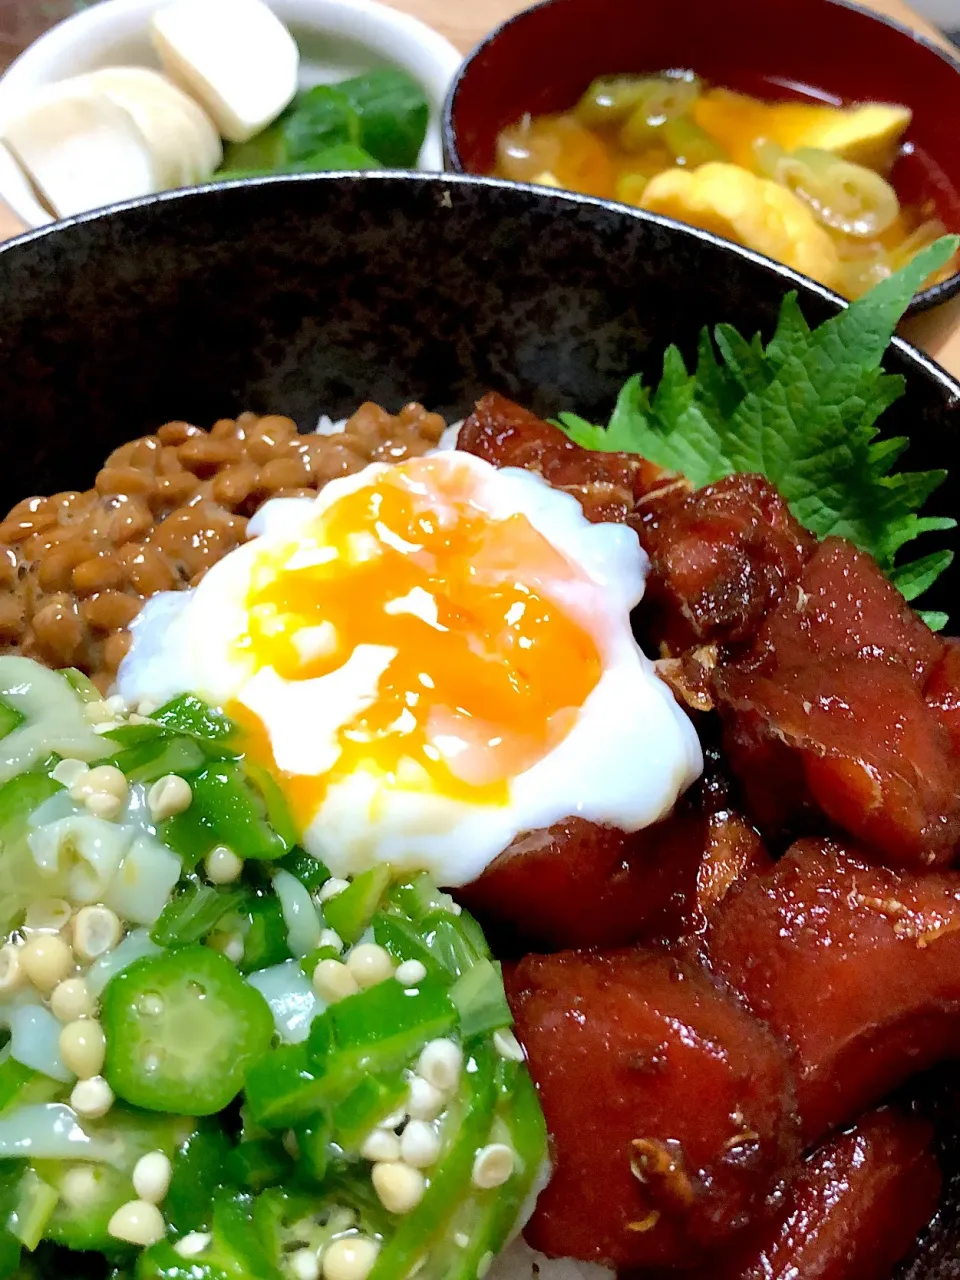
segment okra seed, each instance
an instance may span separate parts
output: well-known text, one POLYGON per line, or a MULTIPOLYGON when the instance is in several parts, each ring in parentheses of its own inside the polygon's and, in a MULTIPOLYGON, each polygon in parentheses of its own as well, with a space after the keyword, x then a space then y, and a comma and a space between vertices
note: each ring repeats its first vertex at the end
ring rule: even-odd
POLYGON ((372 1270, 379 1252, 379 1245, 375 1241, 363 1236, 349 1236, 339 1238, 333 1241, 324 1252, 322 1262, 324 1280, 365 1280, 372 1270))
POLYGON ((90 766, 84 761, 76 759, 67 758, 60 761, 51 772, 52 778, 70 790, 77 781, 90 771, 90 766))
POLYGON ((5 994, 11 993, 23 985, 26 976, 22 966, 19 947, 12 943, 6 943, 0 949, 0 993, 5 994))
POLYGON ((324 883, 319 892, 319 897, 321 902, 325 902, 336 896, 349 887, 349 882, 344 879, 336 877, 332 877, 324 883))
POLYGON ((426 977, 426 967, 419 961, 414 959, 402 962, 396 970, 394 975, 396 979, 402 986, 407 987, 415 986, 426 977))
POLYGON ((381 946, 375 943, 363 943, 354 947, 347 959, 347 966, 362 990, 379 984, 392 976, 394 971, 394 964, 388 952, 381 946))
POLYGON ((126 715, 129 709, 125 700, 122 696, 118 694, 108 696, 104 701, 104 705, 111 715, 118 717, 126 715))
POLYGON ((469 1236, 463 1232, 457 1232, 454 1236, 454 1243, 460 1248, 466 1248, 470 1242, 469 1236))
POLYGON ((140 997, 137 1004, 138 1012, 147 1017, 158 1017, 164 1012, 164 1005, 163 1001, 159 995, 149 991, 140 997))
POLYGON ((87 703, 84 708, 84 713, 87 720, 94 725, 98 725, 111 723, 115 718, 107 708, 105 700, 99 699, 87 703))
POLYGON ((145 718, 150 718, 153 714, 160 706, 154 700, 144 699, 137 704, 136 713, 145 718))
POLYGON ((159 1205, 166 1196, 169 1189, 172 1175, 171 1161, 164 1152, 158 1150, 147 1153, 138 1160, 133 1170, 132 1179, 134 1188, 140 1200, 159 1205))
POLYGON ((456 1042, 448 1039, 437 1039, 428 1043, 421 1052, 417 1069, 419 1074, 436 1088, 445 1093, 451 1092, 457 1088, 463 1063, 462 1050, 456 1042))
POLYGON ((288 1262, 291 1271, 296 1280, 317 1280, 320 1275, 320 1262, 316 1252, 308 1248, 302 1248, 290 1255, 288 1262))
POLYGON ((385 1128, 377 1128, 368 1135, 360 1149, 360 1153, 363 1158, 373 1162, 392 1162, 401 1159, 401 1143, 396 1134, 385 1128))
POLYGON ((97 1020, 87 1018, 70 1022, 62 1028, 59 1038, 60 1055, 65 1065, 82 1081, 99 1076, 105 1059, 106 1041, 102 1026, 97 1020))
POLYGON ((413 1119, 405 1128, 400 1139, 401 1157, 404 1162, 416 1168, 426 1168, 433 1164, 439 1157, 441 1145, 439 1134, 433 1124, 422 1120, 413 1119))
POLYGON ((408 1116, 405 1110, 401 1108, 391 1113, 379 1122, 378 1128, 388 1130, 394 1130, 407 1121, 408 1116))
POLYGON ((186 780, 175 774, 168 774, 156 781, 148 792, 147 800, 152 818, 158 822, 174 817, 186 811, 192 802, 192 789, 186 780))
POLYGON ((501 1029, 494 1032, 493 1039, 494 1046, 500 1057, 508 1061, 521 1062, 525 1060, 524 1050, 513 1032, 509 1029, 501 1029))
POLYGON ((491 1268, 495 1256, 492 1251, 486 1251, 481 1257, 477 1266, 477 1280, 484 1280, 491 1268))
POLYGON ((100 1118, 108 1112, 113 1104, 114 1094, 108 1082, 102 1076, 96 1076, 90 1079, 81 1080, 74 1087, 70 1096, 70 1105, 81 1117, 93 1119, 100 1118))
POLYGON ((125 801, 111 794, 98 791, 90 794, 86 797, 84 802, 87 808, 93 815, 106 821, 115 821, 122 814, 125 807, 125 801))
POLYGON ((313 972, 312 979, 313 986, 318 995, 329 1003, 334 1003, 359 991, 359 985, 355 977, 345 964, 332 959, 319 961, 313 972))
POLYGON ((475 1156, 472 1173, 472 1183, 480 1189, 491 1189, 503 1185, 514 1172, 515 1156, 511 1147, 502 1143, 494 1143, 481 1148, 475 1156))
POLYGON ((321 930, 318 944, 322 947, 329 947, 341 953, 344 946, 343 940, 335 930, 328 928, 321 930))
POLYGON ((98 1171, 91 1165, 81 1165, 69 1169, 65 1172, 61 1181, 61 1195, 68 1205, 75 1209, 84 1209, 92 1206, 100 1196, 98 1171))
POLYGON ((78 958, 84 961, 93 961, 117 945, 121 938, 122 930, 119 918, 111 909, 100 904, 82 908, 73 919, 73 947, 78 958))
POLYGON ((54 989, 50 998, 51 1011, 61 1022, 70 1023, 83 1018, 91 1017, 95 1007, 95 1002, 84 980, 78 976, 61 981, 54 989))
POLYGON ((409 1114, 413 1119, 432 1120, 436 1119, 444 1108, 444 1097, 439 1089, 419 1075, 414 1075, 410 1082, 406 1107, 409 1114))
POLYGON ((140 1200, 131 1200, 116 1210, 110 1219, 108 1225, 108 1233, 116 1238, 135 1245, 146 1247, 156 1243, 163 1238, 166 1232, 166 1225, 162 1215, 156 1205, 140 1200))
POLYGON ((178 1255, 185 1258, 195 1257, 202 1253, 210 1244, 212 1237, 210 1233, 202 1232, 189 1232, 172 1246, 178 1255))
POLYGON ((46 995, 67 976, 74 967, 74 958, 67 943, 57 934, 39 934, 29 938, 21 949, 20 956, 21 967, 29 980, 46 995))
POLYGON ((402 1162, 384 1162, 374 1164, 371 1175, 374 1188, 380 1201, 389 1212, 400 1214, 408 1213, 419 1204, 425 1189, 425 1179, 421 1172, 402 1162))
POLYGON ((221 885, 235 882, 242 873, 244 865, 243 860, 228 847, 224 845, 217 845, 207 856, 205 862, 205 869, 207 878, 212 884, 221 885))
POLYGON ((128 785, 126 777, 120 769, 111 765, 99 765, 78 776, 70 788, 71 797, 76 800, 85 802, 89 805, 89 798, 96 794, 101 793, 114 797, 125 802, 128 794, 128 785))
POLYGON ((69 921, 72 914, 72 906, 66 899, 50 897, 36 900, 27 909, 24 922, 24 929, 28 932, 39 932, 58 933, 69 921))

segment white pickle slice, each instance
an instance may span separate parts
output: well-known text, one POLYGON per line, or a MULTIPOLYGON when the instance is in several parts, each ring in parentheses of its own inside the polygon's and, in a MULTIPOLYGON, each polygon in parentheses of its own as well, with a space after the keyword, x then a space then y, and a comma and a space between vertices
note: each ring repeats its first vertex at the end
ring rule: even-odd
POLYGON ((3 125, 3 139, 44 200, 56 216, 65 217, 153 193, 159 189, 157 167, 147 141, 129 112, 105 95, 67 82, 44 92, 29 107, 3 125))

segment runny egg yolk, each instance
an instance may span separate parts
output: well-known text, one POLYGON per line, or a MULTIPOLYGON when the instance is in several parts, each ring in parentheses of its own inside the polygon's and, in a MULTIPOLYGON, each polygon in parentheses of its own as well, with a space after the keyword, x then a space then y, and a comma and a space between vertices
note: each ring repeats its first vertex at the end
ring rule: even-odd
MULTIPOLYGON (((602 659, 592 636, 559 600, 588 582, 581 570, 553 547, 523 514, 496 518, 482 508, 474 472, 424 457, 390 468, 325 508, 296 540, 264 552, 255 562, 246 604, 248 631, 238 642, 239 657, 256 670, 271 668, 286 682, 323 678, 343 667, 360 646, 377 646, 391 654, 371 701, 336 729, 337 761, 322 777, 284 774, 284 790, 298 824, 305 830, 330 787, 359 770, 375 774, 381 787, 427 792, 477 804, 507 804, 510 780, 539 761, 565 737, 602 673, 602 659)), ((235 704, 228 709, 246 732, 247 754, 276 770, 268 732, 248 708, 235 704)))

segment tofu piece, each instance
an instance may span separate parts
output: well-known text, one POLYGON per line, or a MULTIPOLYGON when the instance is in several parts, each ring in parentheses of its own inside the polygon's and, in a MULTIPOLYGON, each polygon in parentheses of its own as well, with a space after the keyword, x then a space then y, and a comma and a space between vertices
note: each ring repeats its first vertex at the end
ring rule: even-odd
POLYGON ((151 32, 153 44, 166 74, 202 105, 224 138, 232 142, 244 142, 270 124, 290 102, 296 92, 299 67, 299 52, 292 35, 262 0, 175 0, 153 14, 151 32))
POLYGON ((61 218, 126 200, 152 194, 160 189, 156 165, 146 140, 130 114, 106 96, 68 82, 40 95, 31 105, 3 125, 1 136, 50 209, 61 218))

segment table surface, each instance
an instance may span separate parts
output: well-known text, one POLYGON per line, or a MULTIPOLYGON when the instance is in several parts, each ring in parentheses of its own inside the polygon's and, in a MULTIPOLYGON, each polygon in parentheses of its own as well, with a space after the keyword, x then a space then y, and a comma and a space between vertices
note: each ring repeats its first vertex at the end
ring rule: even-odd
MULTIPOLYGON (((487 32, 507 17, 526 6, 523 0, 388 0, 398 8, 414 14, 447 36, 461 51, 466 52, 487 32)), ((960 296, 946 305, 906 323, 903 329, 904 336, 929 353, 954 375, 960 378, 960 296)), ((859 0, 863 5, 913 28, 948 48, 952 47, 942 35, 900 0, 859 0)), ((23 229, 12 213, 0 201, 0 241, 16 234, 23 229)))

